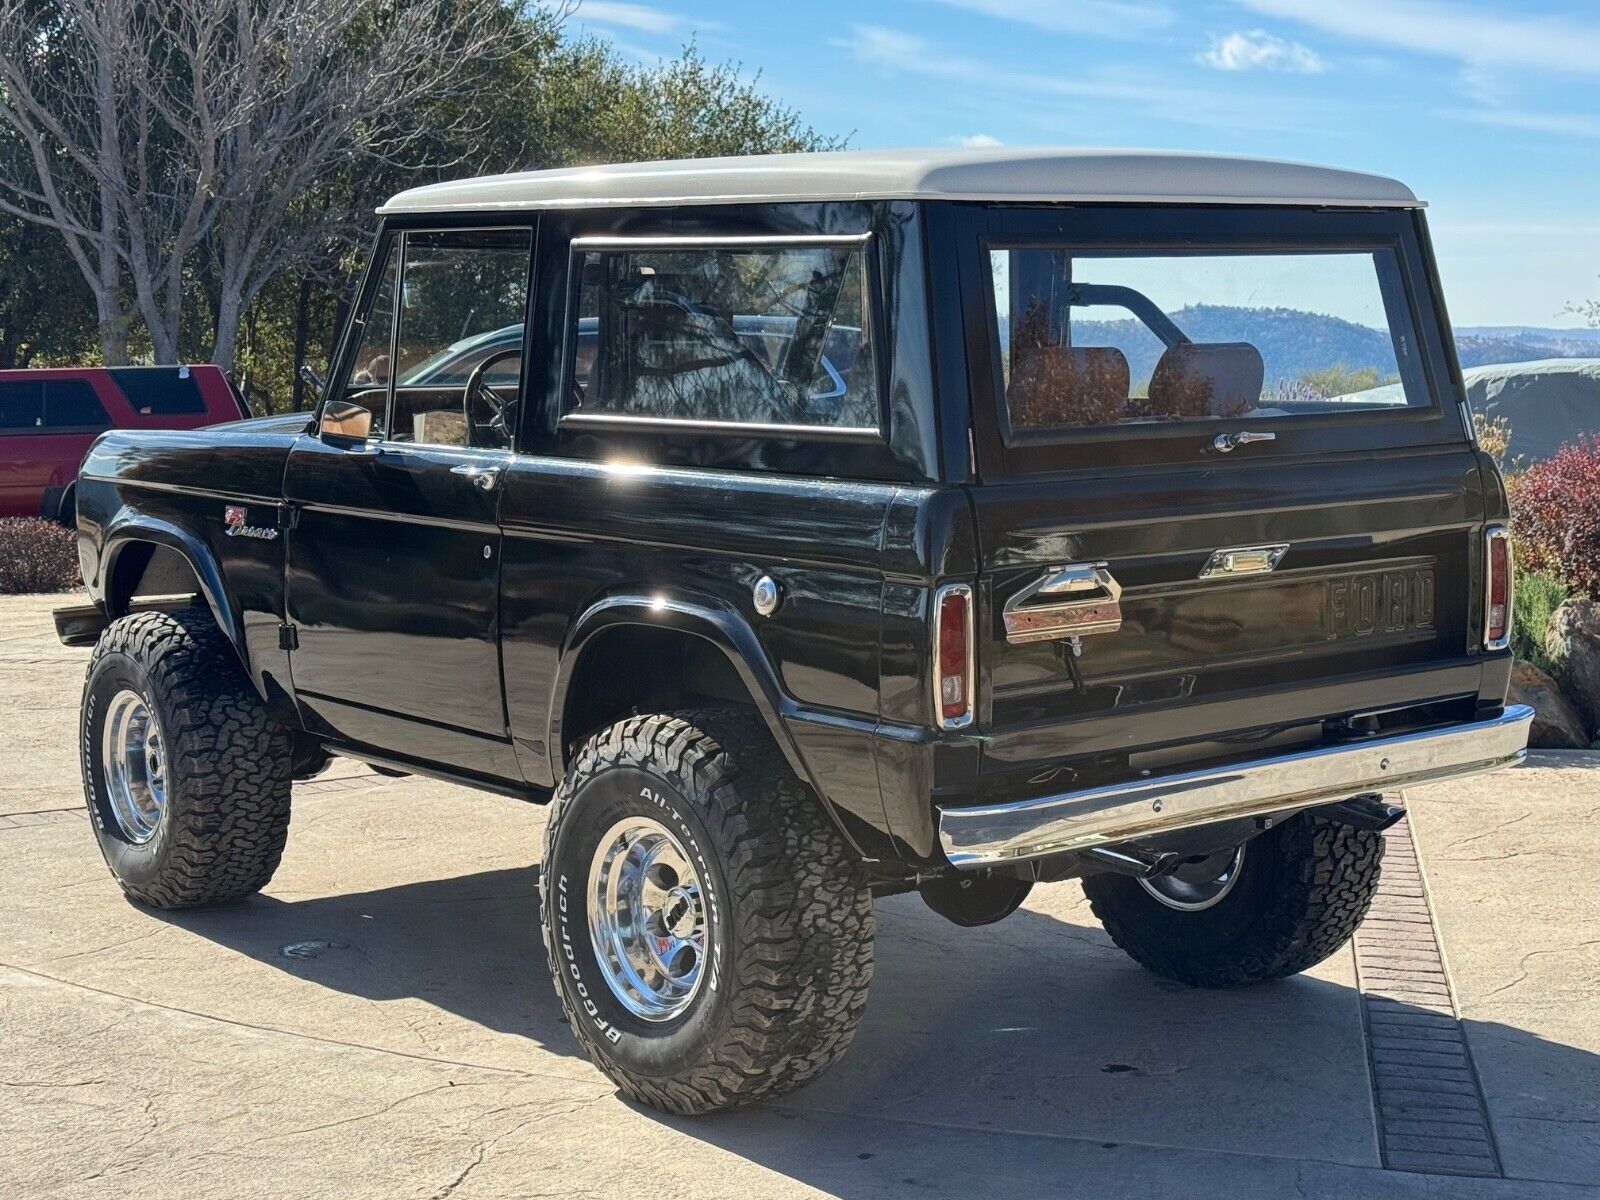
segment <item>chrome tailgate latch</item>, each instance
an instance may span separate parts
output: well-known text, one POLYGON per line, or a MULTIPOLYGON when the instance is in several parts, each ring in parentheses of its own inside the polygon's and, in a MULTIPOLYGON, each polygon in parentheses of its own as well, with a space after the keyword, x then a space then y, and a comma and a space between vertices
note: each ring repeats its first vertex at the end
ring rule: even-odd
POLYGON ((1008 643, 1023 644, 1047 640, 1074 639, 1094 634, 1117 632, 1122 626, 1121 586, 1107 568, 1107 562, 1073 564, 1050 571, 1012 596, 1004 605, 1003 620, 1008 643))

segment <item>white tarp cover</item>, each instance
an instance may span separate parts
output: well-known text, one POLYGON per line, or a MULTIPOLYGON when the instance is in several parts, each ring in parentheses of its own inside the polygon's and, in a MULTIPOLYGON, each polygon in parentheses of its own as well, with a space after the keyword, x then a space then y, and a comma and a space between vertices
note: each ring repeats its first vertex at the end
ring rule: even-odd
POLYGON ((1560 445, 1584 435, 1600 435, 1600 359, 1552 359, 1539 361, 1476 367, 1463 372, 1469 401, 1474 412, 1508 419, 1512 431, 1508 457, 1536 460, 1550 457, 1560 445))

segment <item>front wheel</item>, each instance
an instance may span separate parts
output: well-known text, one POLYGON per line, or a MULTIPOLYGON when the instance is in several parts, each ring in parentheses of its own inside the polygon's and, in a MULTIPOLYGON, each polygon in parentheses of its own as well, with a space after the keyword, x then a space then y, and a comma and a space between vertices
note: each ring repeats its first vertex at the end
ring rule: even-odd
POLYGON ((1240 847, 1183 864, 1172 874, 1148 881, 1110 874, 1087 877, 1082 884, 1095 914, 1118 947, 1155 974, 1195 986, 1213 988, 1253 984, 1300 973, 1328 957, 1348 941, 1365 916, 1378 884, 1384 842, 1380 835, 1302 812, 1240 847))
POLYGON ((223 903, 255 893, 271 879, 285 845, 290 812, 291 760, 289 731, 270 717, 227 640, 204 609, 193 608, 179 612, 145 611, 113 621, 98 641, 87 671, 81 714, 80 743, 86 801, 100 848, 115 878, 128 895, 153 907, 171 909, 223 903))
POLYGON ((786 1092, 813 1078, 843 1054, 863 1013, 872 972, 871 894, 851 853, 811 792, 795 777, 758 717, 737 711, 632 717, 595 735, 578 754, 550 807, 540 884, 543 934, 556 989, 573 1032, 595 1063, 633 1099, 668 1112, 695 1115, 786 1092))

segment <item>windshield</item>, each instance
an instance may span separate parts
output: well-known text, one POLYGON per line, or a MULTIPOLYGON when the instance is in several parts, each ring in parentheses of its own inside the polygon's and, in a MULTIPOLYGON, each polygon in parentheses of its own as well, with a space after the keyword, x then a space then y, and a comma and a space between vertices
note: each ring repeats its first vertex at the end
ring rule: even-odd
POLYGON ((1160 255, 1031 246, 990 249, 992 295, 1010 429, 1017 430, 1340 414, 1427 406, 1429 400, 1406 308, 1399 267, 1392 250, 1281 253, 1177 252, 1160 255))

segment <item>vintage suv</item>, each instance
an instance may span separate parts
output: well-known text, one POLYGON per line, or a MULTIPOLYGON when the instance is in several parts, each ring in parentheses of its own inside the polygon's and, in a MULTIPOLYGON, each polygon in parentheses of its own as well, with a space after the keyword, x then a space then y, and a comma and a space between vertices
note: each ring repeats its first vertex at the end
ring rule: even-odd
POLYGON ((1316 167, 1179 154, 1002 151, 842 153, 544 171, 423 187, 392 199, 318 411, 193 431, 105 433, 87 458, 77 496, 82 565, 94 604, 57 613, 64 641, 95 646, 82 699, 81 748, 87 803, 110 870, 132 898, 163 908, 234 900, 266 885, 285 845, 292 784, 337 754, 549 804, 538 896, 549 965, 575 1036, 628 1095, 675 1113, 724 1108, 801 1085, 840 1057, 862 1015, 873 968, 873 897, 914 890, 958 925, 1003 919, 1037 883, 1078 877, 1111 938, 1154 973, 1202 987, 1250 984, 1302 972, 1343 945, 1375 891, 1392 790, 1519 761, 1532 713, 1506 704, 1512 565, 1501 476, 1475 444, 1419 201, 1398 182, 1316 167))

